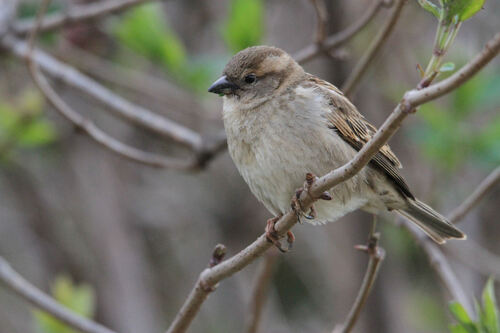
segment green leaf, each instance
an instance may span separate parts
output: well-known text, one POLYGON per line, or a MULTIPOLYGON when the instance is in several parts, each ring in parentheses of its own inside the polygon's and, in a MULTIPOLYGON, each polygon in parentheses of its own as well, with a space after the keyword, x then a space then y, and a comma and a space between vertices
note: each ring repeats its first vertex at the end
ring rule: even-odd
POLYGON ((460 303, 456 302, 452 302, 449 304, 449 308, 455 318, 459 323, 464 324, 472 324, 472 321, 467 312, 460 303))
POLYGON ((454 70, 455 68, 455 64, 452 62, 447 62, 440 67, 439 71, 442 72, 449 72, 454 70))
POLYGON ((45 119, 41 113, 43 104, 43 99, 37 91, 31 90, 26 90, 21 93, 14 103, 8 104, 0 104, 0 136, 3 140, 18 146, 31 147, 31 148, 43 146, 54 142, 57 137, 55 129, 51 122, 45 119))
MULTIPOLYGON (((87 318, 93 317, 95 306, 95 298, 93 289, 87 285, 75 285, 69 277, 63 275, 57 277, 54 282, 51 289, 52 296, 60 303, 71 310, 87 318)), ((37 325, 42 333, 76 333, 78 332, 43 311, 35 310, 33 312, 37 325)))
POLYGON ((233 52, 237 52, 250 46, 260 44, 264 30, 264 9, 262 0, 231 0, 230 6, 229 16, 223 28, 223 35, 229 49, 233 52))
POLYGON ((470 18, 474 15, 481 9, 484 4, 485 0, 448 0, 444 2, 444 6, 443 8, 445 12, 444 22, 451 22, 455 17, 461 22, 466 20, 470 18))
POLYGON ((163 64, 170 71, 176 72, 186 63, 186 52, 183 44, 174 32, 169 28, 162 12, 162 8, 160 4, 149 4, 140 6, 131 11, 115 26, 114 31, 120 41, 132 50, 145 56, 156 62, 163 64))
POLYGON ((500 332, 498 320, 498 312, 496 300, 494 292, 494 284, 493 279, 490 278, 487 282, 482 294, 483 310, 480 315, 481 324, 485 328, 488 333, 496 333, 500 332))
POLYGON ((471 333, 467 329, 459 324, 454 324, 456 325, 449 325, 449 329, 451 333, 471 333))
POLYGON ((440 8, 436 5, 430 1, 426 0, 418 0, 419 5, 426 10, 430 12, 436 17, 439 19, 441 14, 441 8, 440 8))

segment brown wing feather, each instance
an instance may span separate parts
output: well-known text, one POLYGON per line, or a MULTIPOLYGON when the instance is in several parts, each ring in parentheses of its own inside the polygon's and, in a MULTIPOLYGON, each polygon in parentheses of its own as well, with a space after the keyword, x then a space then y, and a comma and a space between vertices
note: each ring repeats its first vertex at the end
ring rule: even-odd
MULTIPOLYGON (((336 130, 339 135, 343 139, 358 151, 369 141, 376 131, 376 128, 372 125, 360 114, 356 108, 343 94, 340 90, 333 85, 325 81, 311 75, 308 80, 324 89, 321 89, 329 99, 329 103, 333 112, 330 113, 326 116, 330 123, 332 129, 336 130)), ((371 164, 384 172, 395 184, 402 194, 413 199, 414 197, 405 181, 397 169, 401 168, 401 164, 388 145, 384 145, 376 155, 371 159, 371 164)))

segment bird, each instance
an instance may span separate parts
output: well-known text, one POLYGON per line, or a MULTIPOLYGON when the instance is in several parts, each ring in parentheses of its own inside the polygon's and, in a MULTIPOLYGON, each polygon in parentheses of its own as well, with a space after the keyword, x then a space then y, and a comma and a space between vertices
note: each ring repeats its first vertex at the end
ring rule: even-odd
MULTIPOLYGON (((274 218, 268 220, 266 227, 266 237, 282 250, 274 226, 278 218, 290 210, 291 199, 296 189, 301 188, 305 175, 323 175, 349 162, 355 155, 371 138, 376 130, 341 91, 332 84, 306 72, 287 52, 272 46, 253 46, 236 53, 225 66, 222 76, 213 83, 207 91, 223 97, 222 117, 227 138, 228 150, 239 172, 257 199, 273 214, 274 218)), ((437 243, 442 244, 449 239, 465 239, 466 235, 440 214, 414 196, 399 170, 403 166, 386 143, 358 174, 327 191, 323 200, 317 201, 314 206, 314 214, 304 214, 312 224, 322 224, 335 221, 353 211, 359 209, 375 215, 385 211, 395 211, 413 222, 437 243)), ((290 232, 287 237, 290 243, 295 239, 290 232)))

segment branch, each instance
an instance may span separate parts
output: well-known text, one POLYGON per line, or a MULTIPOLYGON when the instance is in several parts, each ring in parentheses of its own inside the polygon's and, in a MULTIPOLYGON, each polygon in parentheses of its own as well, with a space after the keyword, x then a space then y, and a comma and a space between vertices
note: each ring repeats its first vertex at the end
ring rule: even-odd
POLYGON ((5 286, 30 303, 35 306, 50 314, 59 320, 70 326, 75 328, 85 333, 116 333, 111 330, 93 321, 83 317, 71 311, 34 286, 15 271, 12 268, 7 261, 0 257, 0 279, 4 284, 5 286))
POLYGON ((293 55, 293 57, 298 63, 303 64, 311 60, 319 55, 323 52, 332 50, 339 47, 350 39, 366 26, 373 18, 379 10, 385 4, 384 0, 374 0, 371 7, 368 8, 363 16, 351 25, 339 32, 328 37, 320 47, 317 43, 313 43, 300 50, 293 55))
MULTIPOLYGON (((35 25, 29 39, 27 60, 30 73, 35 83, 44 95, 59 113, 75 125, 76 128, 80 129, 87 134, 98 143, 118 154, 131 160, 152 166, 165 168, 182 169, 192 168, 193 162, 172 158, 168 158, 155 154, 145 152, 127 145, 115 139, 104 132, 92 122, 82 116, 71 108, 52 88, 47 80, 39 70, 37 63, 33 61, 34 46, 38 30, 38 25, 35 25)), ((41 22, 45 8, 51 0, 45 0, 45 1, 38 17, 38 22, 41 22)))
POLYGON ((456 223, 464 218, 470 210, 476 206, 484 197, 487 193, 495 187, 500 181, 500 167, 497 167, 484 179, 467 199, 459 206, 454 209, 449 215, 449 220, 454 223, 456 223))
POLYGON ((315 43, 321 47, 326 37, 326 27, 328 20, 327 9, 324 0, 309 0, 312 4, 316 14, 316 18, 317 22, 316 21, 315 43))
POLYGON ((0 40, 9 29, 11 25, 11 23, 15 16, 16 12, 17 4, 17 0, 3 0, 3 1, 0 7, 0 40))
POLYGON ((248 333, 257 333, 263 308, 265 304, 270 283, 272 279, 274 265, 277 258, 276 253, 268 253, 262 262, 257 276, 252 295, 249 314, 245 331, 248 333))
POLYGON ((361 286, 355 301, 350 311, 344 324, 337 327, 333 330, 333 333, 349 333, 353 328, 365 304, 377 276, 379 267, 385 256, 385 251, 378 246, 379 234, 371 234, 369 241, 367 246, 359 246, 357 248, 365 252, 369 255, 369 261, 365 275, 361 286))
POLYGON ((400 16, 403 7, 406 1, 404 0, 396 0, 396 4, 384 25, 367 50, 361 59, 360 59, 351 73, 344 83, 341 89, 346 96, 350 97, 355 87, 359 82, 370 64, 374 59, 381 48, 392 32, 400 16))
MULTIPOLYGON (((321 194, 353 176, 362 169, 399 128, 403 120, 420 105, 443 95, 467 81, 497 55, 500 51, 500 33, 497 33, 487 44, 481 52, 467 64, 454 74, 443 81, 421 90, 412 90, 407 92, 401 101, 368 143, 358 152, 352 160, 343 166, 330 172, 324 176, 315 180, 308 191, 303 191, 299 199, 303 211, 308 211, 313 202, 320 198, 321 194)), ((264 233, 257 240, 229 259, 212 268, 206 269, 200 274, 198 281, 171 325, 167 332, 174 333, 185 332, 209 293, 205 289, 214 286, 222 280, 236 273, 252 262, 272 246, 267 240, 264 233)), ((281 217, 275 226, 278 235, 282 236, 298 222, 295 212, 290 211, 281 217)))
POLYGON ((489 251, 481 245, 470 240, 459 244, 452 242, 444 248, 446 253, 462 262, 462 263, 471 267, 486 277, 492 277, 499 281, 500 281, 500 257, 496 254, 489 251))
MULTIPOLYGON (((61 13, 53 14, 45 18, 41 24, 40 31, 48 31, 57 29, 62 27, 65 25, 98 18, 127 9, 134 6, 148 2, 149 0, 109 0, 83 5, 73 5, 67 10, 61 13)), ((13 24, 14 33, 21 35, 26 35, 34 28, 36 21, 35 19, 23 19, 13 24)))
MULTIPOLYGON (((194 131, 133 103, 116 94, 92 79, 78 71, 74 68, 56 59, 40 50, 35 49, 31 55, 32 61, 43 70, 58 80, 83 92, 108 107, 116 115, 130 122, 160 135, 166 138, 172 139, 191 148, 196 151, 200 149, 203 145, 203 140, 201 136, 194 131)), ((24 59, 29 56, 28 47, 27 43, 21 40, 11 36, 6 36, 0 43, 0 44, 17 56, 24 59)))
POLYGON ((399 217, 404 221, 405 225, 412 235, 422 247, 427 255, 432 266, 439 276, 447 289, 452 296, 454 300, 458 301, 465 309, 470 316, 474 313, 474 308, 470 300, 460 282, 450 266, 447 259, 439 247, 434 243, 412 222, 403 217, 399 217))

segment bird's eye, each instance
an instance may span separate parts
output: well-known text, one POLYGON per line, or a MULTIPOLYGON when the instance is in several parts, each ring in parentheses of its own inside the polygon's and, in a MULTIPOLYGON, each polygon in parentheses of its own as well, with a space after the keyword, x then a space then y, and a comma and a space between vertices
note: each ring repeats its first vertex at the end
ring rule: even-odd
POLYGON ((254 74, 250 74, 246 75, 244 79, 246 83, 250 84, 256 81, 256 75, 254 74))

